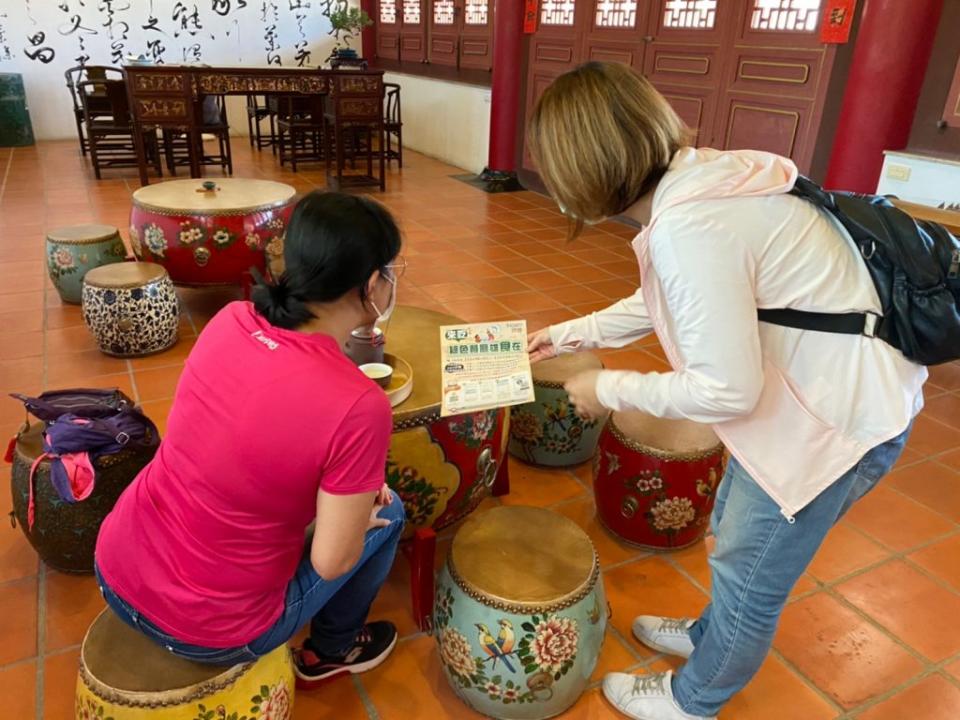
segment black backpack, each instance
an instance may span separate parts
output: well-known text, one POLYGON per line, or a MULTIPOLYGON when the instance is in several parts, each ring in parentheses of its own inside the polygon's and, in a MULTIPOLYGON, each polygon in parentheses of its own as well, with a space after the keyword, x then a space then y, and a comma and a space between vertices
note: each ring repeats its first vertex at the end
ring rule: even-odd
POLYGON ((791 193, 831 213, 850 233, 871 275, 881 302, 882 313, 824 313, 782 309, 759 309, 758 316, 760 321, 799 329, 876 337, 898 349, 911 361, 924 365, 934 365, 960 359, 960 241, 939 224, 914 218, 897 208, 885 197, 825 191, 810 179, 799 177, 791 193))

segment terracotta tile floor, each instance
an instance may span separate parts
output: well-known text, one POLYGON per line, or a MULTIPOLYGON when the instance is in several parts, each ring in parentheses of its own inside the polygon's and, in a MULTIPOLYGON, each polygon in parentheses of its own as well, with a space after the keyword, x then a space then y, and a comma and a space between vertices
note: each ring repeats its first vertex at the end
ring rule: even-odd
MULTIPOLYGON (((725 720, 827 720, 831 718, 938 720, 960 717, 960 558, 960 365, 935 368, 927 389, 928 407, 896 472, 837 526, 789 602, 773 651, 754 681, 720 715, 725 720)), ((469 320, 526 317, 533 329, 604 306, 636 288, 636 266, 627 242, 633 231, 614 223, 592 228, 573 246, 564 246, 564 221, 547 200, 533 194, 487 195, 448 177, 459 170, 409 152, 403 173, 392 170, 387 193, 375 196, 390 207, 403 226, 410 268, 401 288, 400 302, 449 311, 469 320)), ((138 186, 131 171, 111 171, 98 183, 71 143, 43 143, 32 149, 0 150, 0 354, 0 391, 29 392, 65 385, 119 386, 138 399, 162 429, 182 363, 203 324, 233 295, 221 292, 181 291, 185 312, 180 344, 163 355, 129 362, 100 356, 88 338, 77 308, 61 305, 44 269, 44 231, 56 225, 96 221, 127 228, 130 192, 138 186)), ((10 718, 71 718, 78 643, 102 604, 91 578, 63 576, 40 565, 18 529, 0 530, 0 689, 10 718)), ((709 576, 705 543, 674 554, 649 555, 621 543, 606 533, 595 519, 589 467, 551 472, 513 465, 513 492, 501 502, 550 506, 582 525, 598 545, 613 613, 612 625, 594 680, 610 669, 659 670, 678 665, 639 646, 629 635, 630 620, 636 612, 697 614, 708 598, 709 576)), ((416 632, 407 605, 406 563, 399 560, 374 612, 395 621, 404 635, 392 660, 363 678, 343 679, 297 699, 296 718, 319 718, 474 718, 455 697, 443 678, 431 637, 416 632)), ((236 175, 279 179, 305 191, 324 184, 321 168, 295 174, 279 169, 271 153, 255 153, 236 140, 236 175)), ((609 367, 655 371, 667 368, 661 349, 651 340, 604 356, 609 367)), ((594 687, 564 718, 615 717, 594 687)), ((15 434, 22 415, 17 403, 0 399, 0 438, 15 434)), ((9 485, 0 482, 0 508, 10 508, 9 485)), ((440 538, 438 563, 449 549, 449 531, 440 538)))

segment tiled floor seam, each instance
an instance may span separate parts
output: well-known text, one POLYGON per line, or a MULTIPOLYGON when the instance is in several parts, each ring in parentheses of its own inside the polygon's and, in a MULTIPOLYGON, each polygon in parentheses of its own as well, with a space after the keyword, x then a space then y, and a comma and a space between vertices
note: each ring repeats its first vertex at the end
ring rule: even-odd
POLYGON ((779 651, 775 648, 771 647, 769 655, 777 659, 798 679, 809 689, 813 691, 818 697, 830 705, 837 713, 842 714, 844 711, 841 705, 834 700, 829 694, 818 686, 809 678, 791 661, 779 651))
POLYGON ((861 609, 851 602, 834 587, 829 586, 824 588, 824 592, 844 607, 853 612, 875 629, 880 632, 895 644, 906 651, 923 665, 925 671, 935 664, 925 656, 887 628, 871 615, 861 609))
POLYGON ((354 687, 360 698, 368 718, 368 720, 380 720, 380 716, 373 700, 362 683, 362 679, 359 675, 355 674, 350 677, 354 687))
POLYGON ((2 200, 6 187, 12 164, 15 148, 12 148, 7 160, 2 180, 0 180, 0 200, 2 200))
MULTIPOLYGON (((896 696, 913 686, 934 675, 938 675, 942 676, 949 673, 942 673, 938 667, 928 667, 908 680, 873 697, 861 704, 847 711, 842 717, 836 720, 852 720, 860 716, 871 708, 896 696)), ((921 718, 906 718, 903 720, 924 720, 921 718)))
POLYGON ((40 563, 39 572, 37 578, 38 585, 37 598, 37 654, 38 658, 37 662, 35 690, 36 694, 35 699, 36 716, 37 720, 43 720, 45 716, 45 668, 46 646, 46 631, 47 571, 45 563, 40 563))

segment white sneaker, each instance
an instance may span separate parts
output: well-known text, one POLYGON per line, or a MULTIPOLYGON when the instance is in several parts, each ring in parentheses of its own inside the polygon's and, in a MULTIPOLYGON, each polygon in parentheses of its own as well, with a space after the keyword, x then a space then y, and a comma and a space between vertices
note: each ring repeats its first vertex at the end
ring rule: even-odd
POLYGON ((681 710, 673 698, 671 684, 672 672, 648 675, 634 675, 623 673, 608 673, 603 680, 603 692, 607 700, 621 712, 634 720, 716 720, 716 716, 708 717, 690 715, 681 710))
POLYGON ((675 619, 657 616, 638 616, 633 623, 632 628, 634 636, 646 646, 659 652, 681 657, 688 658, 693 653, 694 645, 690 639, 689 630, 696 621, 687 618, 675 619))

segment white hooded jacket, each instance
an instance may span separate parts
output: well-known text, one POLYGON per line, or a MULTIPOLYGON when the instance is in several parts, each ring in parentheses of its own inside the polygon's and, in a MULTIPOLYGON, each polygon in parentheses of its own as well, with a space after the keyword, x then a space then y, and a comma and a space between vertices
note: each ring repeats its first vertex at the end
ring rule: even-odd
POLYGON ((928 372, 882 341, 865 337, 811 332, 758 323, 757 308, 784 308, 828 312, 878 311, 880 303, 869 274, 848 234, 836 220, 801 199, 787 195, 798 173, 793 162, 770 153, 686 148, 678 152, 654 194, 651 221, 632 242, 640 263, 641 291, 606 310, 550 328, 551 336, 560 353, 588 347, 622 347, 655 330, 673 369, 664 373, 602 371, 597 388, 600 403, 613 410, 639 410, 658 417, 683 418, 712 425, 731 453, 790 518, 877 446, 903 432, 923 406, 922 387, 928 372))

